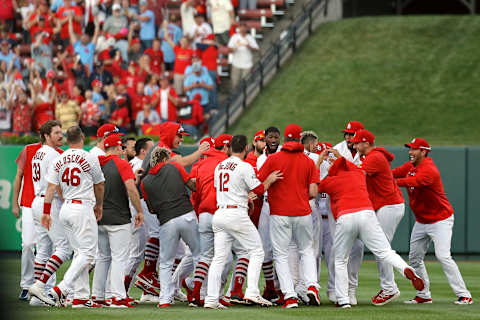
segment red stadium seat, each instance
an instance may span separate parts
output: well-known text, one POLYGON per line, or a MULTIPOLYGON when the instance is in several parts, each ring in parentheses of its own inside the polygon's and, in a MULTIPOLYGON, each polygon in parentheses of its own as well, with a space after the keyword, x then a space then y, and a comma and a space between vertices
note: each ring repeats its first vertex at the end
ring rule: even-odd
POLYGON ((262 8, 266 8, 270 7, 271 10, 274 15, 283 15, 284 13, 284 11, 278 10, 278 7, 284 7, 285 5, 285 0, 257 0, 257 7, 262 8))
POLYGON ((273 16, 272 10, 270 9, 255 9, 251 10, 243 9, 238 11, 238 15, 241 19, 246 18, 244 19, 251 18, 259 18, 263 17, 270 18, 273 16))

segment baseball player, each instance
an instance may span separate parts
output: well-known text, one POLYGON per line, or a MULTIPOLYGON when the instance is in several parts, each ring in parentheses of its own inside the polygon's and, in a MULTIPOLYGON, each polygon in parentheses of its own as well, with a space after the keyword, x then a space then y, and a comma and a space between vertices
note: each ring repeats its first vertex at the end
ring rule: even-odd
MULTIPOLYGON (((350 140, 359 154, 363 157, 361 168, 366 174, 367 190, 379 223, 386 236, 387 240, 391 243, 398 225, 403 217, 405 209, 404 200, 391 172, 390 163, 394 159, 394 155, 390 153, 384 148, 375 146, 375 136, 367 130, 362 129, 357 131, 354 137, 350 140)), ((391 265, 380 260, 376 257, 380 280, 380 290, 378 294, 372 298, 372 304, 379 306, 387 304, 400 295, 400 292, 394 278, 393 269, 391 265)))
MULTIPOLYGON (((329 196, 325 193, 320 193, 317 197, 317 206, 321 221, 322 246, 320 249, 323 253, 323 257, 328 270, 327 296, 330 302, 336 303, 335 286, 335 278, 334 259, 332 247, 333 241, 332 224, 334 224, 334 220, 332 215, 329 196)), ((320 174, 320 179, 325 178, 330 167, 330 162, 326 159, 319 164, 320 174)), ((319 142, 317 148, 317 154, 320 154, 324 150, 332 148, 332 144, 325 142, 319 142)), ((320 268, 318 268, 318 272, 320 273, 320 268)))
POLYGON ((101 126, 100 126, 97 131, 97 142, 96 146, 91 149, 90 152, 91 154, 96 156, 105 155, 104 141, 106 137, 112 134, 122 135, 117 127, 113 124, 105 124, 101 126))
POLYGON ((248 252, 249 260, 247 275, 247 287, 244 298, 247 302, 268 306, 273 304, 260 296, 258 285, 262 262, 264 258, 260 235, 248 216, 248 202, 250 192, 260 196, 273 183, 281 177, 281 172, 275 171, 268 176, 263 184, 258 180, 252 166, 244 161, 247 151, 247 138, 242 135, 232 137, 232 156, 218 164, 214 173, 214 185, 216 190, 217 210, 213 216, 212 223, 214 234, 214 257, 211 264, 208 277, 208 294, 205 300, 204 308, 223 309, 228 308, 219 303, 221 274, 223 270, 234 240, 238 241, 248 252))
POLYGON ((135 138, 130 136, 131 137, 127 137, 122 140, 122 150, 123 148, 122 158, 126 159, 129 163, 136 155, 135 146, 136 140, 135 138))
MULTIPOLYGON (((348 262, 349 291, 350 303, 352 305, 357 305, 356 290, 358 286, 358 273, 363 259, 364 251, 363 243, 358 238, 352 248, 348 262)), ((341 156, 357 165, 361 165, 361 155, 354 149, 353 144, 350 140, 354 135, 357 130, 364 129, 364 125, 358 121, 351 121, 347 123, 346 128, 342 131, 344 135, 344 140, 332 148, 337 150, 341 156)))
POLYGON ((131 167, 128 162, 119 158, 123 154, 121 137, 117 135, 109 135, 104 141, 106 155, 98 157, 105 179, 103 213, 102 217, 98 222, 98 251, 92 287, 92 293, 98 301, 105 305, 105 288, 107 279, 110 279, 110 284, 112 300, 109 306, 115 308, 130 308, 135 306, 132 299, 127 297, 124 282, 125 272, 124 261, 128 259, 129 245, 131 232, 131 216, 129 204, 129 199, 136 211, 134 226, 138 228, 143 223, 143 214, 139 196, 135 183, 135 176, 131 167))
POLYGON ((55 284, 55 273, 65 260, 69 259, 72 253, 65 231, 59 220, 59 213, 62 201, 58 192, 56 192, 52 201, 52 224, 49 231, 41 225, 41 217, 43 213, 44 199, 48 183, 46 179, 48 168, 53 162, 63 151, 57 148, 63 144, 63 136, 60 122, 49 120, 42 125, 40 129, 40 136, 42 143, 42 147, 37 151, 32 159, 32 174, 35 193, 35 198, 32 204, 32 209, 34 217, 37 239, 37 253, 35 259, 36 270, 35 275, 36 281, 34 285, 30 287, 29 292, 32 297, 32 301, 39 299, 38 295, 46 295, 46 284, 54 283, 50 288, 55 284), (43 270, 39 269, 43 266, 43 270))
MULTIPOLYGON (((424 286, 423 280, 416 274, 413 268, 408 266, 406 262, 392 249, 375 215, 368 193, 364 172, 355 165, 341 156, 332 165, 326 178, 319 184, 319 191, 328 193, 331 200, 333 214, 336 221, 334 241, 335 265, 335 285, 337 305, 342 308, 350 308, 351 304, 348 294, 348 284, 347 263, 352 246, 356 238, 360 238, 379 259, 392 265, 403 275, 410 280, 417 290, 422 290, 424 286)), ((323 161, 332 148, 322 152, 320 156, 323 161)))
MULTIPOLYGON (((258 224, 258 230, 261 237, 264 251, 264 261, 262 267, 263 272, 266 284, 262 296, 269 301, 283 304, 283 297, 281 291, 277 288, 279 287, 273 263, 273 253, 271 241, 269 224, 270 220, 270 209, 268 201, 268 195, 265 194, 258 224)), ((280 132, 278 128, 274 127, 270 127, 265 130, 265 140, 266 146, 264 152, 258 156, 256 168, 258 172, 268 157, 280 150, 280 132)))
POLYGON ((70 148, 54 160, 47 175, 48 186, 45 195, 43 215, 41 219, 42 223, 49 230, 51 226, 51 220, 50 213, 52 205, 53 196, 57 186, 60 186, 64 200, 59 214, 59 218, 67 234, 69 242, 76 253, 69 268, 64 276, 63 281, 49 291, 49 295, 40 297, 42 301, 50 305, 60 306, 64 304, 64 299, 70 288, 75 288, 73 304, 86 307, 97 307, 101 306, 90 301, 89 279, 88 268, 93 264, 97 248, 98 230, 96 220, 100 219, 102 215, 104 181, 104 177, 99 164, 98 158, 83 150, 84 142, 84 136, 79 126, 74 126, 67 129, 67 143, 70 148))
POLYGON ((21 278, 20 282, 21 292, 19 296, 19 300, 27 301, 29 297, 28 289, 35 283, 34 275, 35 243, 36 235, 31 206, 35 195, 33 186, 31 161, 37 150, 43 147, 41 143, 30 144, 25 146, 19 155, 16 160, 17 166, 17 170, 13 185, 12 212, 17 219, 20 218, 20 211, 22 214, 21 218, 22 222, 22 230, 21 234, 22 240, 21 271, 21 278), (20 190, 22 190, 21 198, 19 203, 20 190))
POLYGON ((198 260, 200 252, 198 226, 196 217, 185 186, 195 190, 195 184, 183 167, 175 162, 170 162, 170 150, 162 147, 155 147, 151 153, 151 169, 141 183, 141 191, 151 213, 156 213, 160 223, 160 237, 162 241, 162 248, 159 261, 159 271, 161 289, 158 307, 169 307, 173 302, 175 286, 172 280, 172 269, 178 245, 182 238, 189 247, 195 265, 198 260))
POLYGON ((441 265, 449 283, 457 297, 455 304, 462 305, 473 304, 473 299, 465 284, 457 265, 451 256, 450 247, 454 220, 453 209, 445 194, 439 171, 432 159, 428 155, 431 150, 430 146, 424 139, 416 138, 409 143, 404 145, 409 149, 410 161, 393 170, 393 174, 399 186, 407 188, 410 206, 415 216, 416 220, 411 234, 409 260, 416 271, 425 281, 425 288, 418 291, 416 296, 411 300, 404 302, 408 304, 419 304, 432 303, 428 275, 424 263, 424 257, 431 242, 434 242, 435 254, 441 265))
POLYGON ((313 243, 313 228, 309 199, 317 197, 317 184, 319 180, 318 170, 314 162, 304 154, 304 146, 299 143, 301 136, 302 128, 295 124, 289 124, 284 131, 284 143, 280 151, 268 157, 259 172, 259 180, 264 180, 271 173, 279 169, 283 174, 283 179, 272 186, 269 191, 270 217, 270 234, 273 250, 273 255, 281 289, 285 299, 284 308, 298 308, 298 297, 295 291, 288 262, 288 246, 293 240, 297 246, 300 257, 300 272, 303 276, 307 290, 310 305, 320 305, 320 299, 318 294, 317 271, 313 243))

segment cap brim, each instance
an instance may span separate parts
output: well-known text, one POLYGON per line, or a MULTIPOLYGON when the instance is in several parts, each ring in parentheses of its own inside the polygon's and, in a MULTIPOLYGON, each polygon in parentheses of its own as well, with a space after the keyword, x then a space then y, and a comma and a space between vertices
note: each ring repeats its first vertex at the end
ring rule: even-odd
POLYGON ((411 146, 412 145, 408 144, 403 145, 407 148, 411 148, 411 146))
POLYGON ((190 134, 186 132, 182 132, 178 133, 177 131, 177 135, 190 135, 190 134))
POLYGON ((355 131, 351 130, 342 130, 340 131, 344 133, 355 134, 355 131))

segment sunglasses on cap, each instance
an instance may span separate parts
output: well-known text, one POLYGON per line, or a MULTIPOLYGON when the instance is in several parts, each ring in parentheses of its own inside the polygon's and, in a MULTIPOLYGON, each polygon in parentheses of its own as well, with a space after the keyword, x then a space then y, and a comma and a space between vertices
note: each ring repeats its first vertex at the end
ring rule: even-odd
POLYGON ((111 134, 118 133, 120 132, 118 128, 116 126, 114 130, 104 132, 104 137, 109 135, 111 134))

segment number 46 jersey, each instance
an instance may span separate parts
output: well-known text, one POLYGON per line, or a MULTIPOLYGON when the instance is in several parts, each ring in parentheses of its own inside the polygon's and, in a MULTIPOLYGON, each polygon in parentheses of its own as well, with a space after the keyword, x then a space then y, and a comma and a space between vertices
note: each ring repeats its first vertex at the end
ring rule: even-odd
POLYGON ((60 185, 64 199, 69 200, 90 200, 95 202, 95 198, 93 185, 103 182, 105 180, 97 157, 82 149, 69 149, 61 155, 57 157, 49 167, 47 178, 48 182, 56 185, 60 185))
POLYGON ((253 167, 248 163, 235 156, 232 156, 223 161, 216 167, 214 175, 214 183, 216 191, 217 206, 237 206, 248 210, 248 193, 260 185, 261 183, 256 176, 253 167))
POLYGON ((60 155, 59 151, 47 145, 43 145, 35 154, 32 159, 31 163, 32 167, 32 177, 34 188, 34 192, 35 196, 42 196, 45 194, 48 184, 46 178, 49 166, 51 166, 54 160, 60 155))

